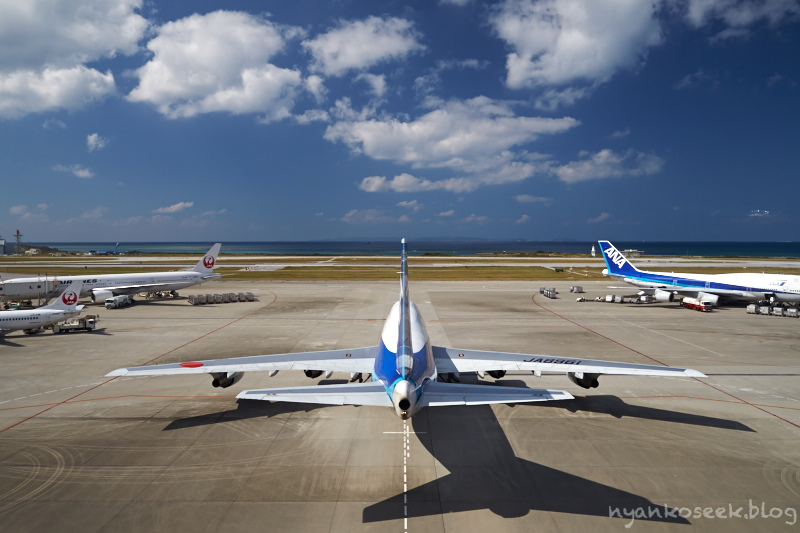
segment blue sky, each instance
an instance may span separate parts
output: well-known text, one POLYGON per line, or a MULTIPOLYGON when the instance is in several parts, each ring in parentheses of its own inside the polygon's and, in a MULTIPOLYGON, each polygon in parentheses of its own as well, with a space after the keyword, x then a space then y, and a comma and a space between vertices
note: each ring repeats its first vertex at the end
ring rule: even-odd
POLYGON ((330 1, 0 0, 0 234, 8 238, 18 228, 28 241, 245 241, 454 237, 544 240, 797 240, 798 170, 800 166, 800 4, 797 0, 421 1, 394 2, 330 1))

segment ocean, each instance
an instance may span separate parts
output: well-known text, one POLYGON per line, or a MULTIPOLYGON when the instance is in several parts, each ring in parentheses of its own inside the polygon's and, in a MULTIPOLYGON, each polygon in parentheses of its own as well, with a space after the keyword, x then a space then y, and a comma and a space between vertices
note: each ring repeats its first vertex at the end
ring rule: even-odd
MULTIPOLYGON (((619 250, 636 249, 649 256, 742 257, 800 257, 800 242, 683 242, 611 241, 619 250)), ((348 255, 357 256, 376 255, 399 256, 400 251, 399 240, 395 241, 245 242, 223 242, 222 252, 226 254, 271 255, 348 255)), ((599 245, 589 241, 542 241, 448 241, 408 240, 409 255, 436 254, 458 256, 471 256, 495 252, 540 252, 589 254, 593 244, 599 254, 599 245)), ((212 246, 212 242, 120 242, 118 252, 171 253, 202 254, 212 246)), ((34 246, 46 246, 72 252, 104 252, 113 251, 115 243, 55 243, 25 243, 34 246)))

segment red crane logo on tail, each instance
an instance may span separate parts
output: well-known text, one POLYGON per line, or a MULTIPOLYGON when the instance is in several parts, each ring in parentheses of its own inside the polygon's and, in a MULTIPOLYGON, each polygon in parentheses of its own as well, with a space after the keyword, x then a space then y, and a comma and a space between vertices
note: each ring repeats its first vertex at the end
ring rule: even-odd
POLYGON ((205 256, 203 260, 203 264, 206 268, 210 269, 214 267, 215 261, 214 257, 212 256, 205 256))
POLYGON ((75 292, 69 291, 70 292, 65 292, 62 296, 62 300, 64 304, 69 306, 73 305, 77 302, 78 298, 77 294, 75 292))

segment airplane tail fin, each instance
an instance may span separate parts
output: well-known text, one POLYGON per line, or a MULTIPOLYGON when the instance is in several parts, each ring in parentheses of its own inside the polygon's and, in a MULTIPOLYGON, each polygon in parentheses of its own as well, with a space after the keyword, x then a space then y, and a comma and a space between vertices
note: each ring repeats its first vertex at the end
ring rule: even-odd
POLYGON ((408 277, 407 262, 406 241, 404 237, 401 242, 400 301, 400 314, 397 351, 396 352, 398 359, 402 358, 403 378, 411 364, 406 361, 411 358, 413 353, 411 336, 410 313, 410 303, 408 295, 408 277))
POLYGON ((209 274, 207 273, 212 273, 217 261, 218 256, 221 248, 221 243, 216 243, 211 248, 195 266, 192 271, 209 274))
POLYGON ((77 304, 80 294, 83 282, 80 280, 74 280, 69 284, 68 284, 57 298, 50 304, 43 307, 43 308, 48 309, 68 311, 74 311, 84 307, 77 304))
POLYGON ((627 275, 639 272, 639 270, 630 263, 621 252, 614 247, 609 241, 598 241, 608 270, 609 275, 627 275))

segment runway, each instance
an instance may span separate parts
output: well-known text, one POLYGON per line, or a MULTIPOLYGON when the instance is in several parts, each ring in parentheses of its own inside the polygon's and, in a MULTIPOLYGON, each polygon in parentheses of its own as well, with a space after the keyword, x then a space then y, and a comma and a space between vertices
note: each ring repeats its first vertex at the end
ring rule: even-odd
MULTIPOLYGON (((695 368, 709 375, 706 379, 601 376, 599 389, 583 390, 561 375, 508 374, 501 381, 464 374, 461 381, 567 390, 577 398, 567 402, 425 409, 406 424, 386 408, 300 405, 235 400, 242 389, 314 384, 301 373, 249 373, 230 389, 212 389, 209 376, 105 378, 105 374, 121 366, 375 345, 398 290, 397 282, 211 282, 183 293, 254 292, 259 301, 205 306, 188 306, 185 298, 140 302, 128 309, 86 308, 101 315, 100 331, 65 335, 12 333, 0 341, 4 383, 0 392, 0 521, 3 531, 379 531, 383 532, 474 531, 792 531, 800 529, 800 321, 792 318, 746 315, 744 307, 723 307, 704 314, 671 304, 637 305, 576 302, 568 285, 583 284, 587 300, 609 292, 609 281, 556 283, 560 298, 552 301, 538 294, 539 282, 415 282, 411 271, 410 294, 426 321, 433 345, 599 359, 695 368)), ((349 375, 335 374, 317 383, 342 383, 349 375)))

